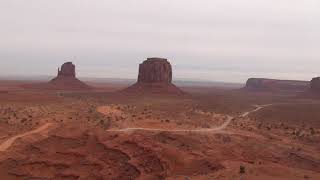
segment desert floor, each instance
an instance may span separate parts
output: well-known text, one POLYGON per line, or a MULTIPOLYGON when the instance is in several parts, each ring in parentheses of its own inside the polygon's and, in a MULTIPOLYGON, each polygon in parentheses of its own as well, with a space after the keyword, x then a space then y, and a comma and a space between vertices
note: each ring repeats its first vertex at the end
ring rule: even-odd
POLYGON ((152 179, 187 180, 226 179, 271 180, 320 179, 320 100, 308 99, 293 93, 246 92, 242 90, 236 90, 217 88, 182 87, 188 94, 180 96, 168 95, 138 95, 113 92, 123 87, 110 85, 100 86, 100 90, 87 92, 41 91, 21 89, 19 85, 27 82, 0 81, 0 180, 31 179, 61 179, 66 180, 81 179, 85 180, 106 179, 152 179), (240 166, 244 167, 244 173, 240 173, 240 166))

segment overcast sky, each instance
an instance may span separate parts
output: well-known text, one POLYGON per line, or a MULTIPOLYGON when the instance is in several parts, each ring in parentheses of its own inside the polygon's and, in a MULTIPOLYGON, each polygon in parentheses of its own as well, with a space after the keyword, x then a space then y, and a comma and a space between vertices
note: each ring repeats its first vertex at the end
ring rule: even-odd
POLYGON ((261 77, 287 79, 301 79, 309 80, 315 76, 320 76, 320 0, 315 0, 0 0, 0 76, 9 75, 55 75, 57 67, 65 61, 72 61, 76 64, 79 76, 88 77, 105 77, 136 78, 138 70, 138 64, 148 57, 154 56, 168 58, 174 67, 174 77, 191 79, 233 82, 243 82, 250 77, 261 77))

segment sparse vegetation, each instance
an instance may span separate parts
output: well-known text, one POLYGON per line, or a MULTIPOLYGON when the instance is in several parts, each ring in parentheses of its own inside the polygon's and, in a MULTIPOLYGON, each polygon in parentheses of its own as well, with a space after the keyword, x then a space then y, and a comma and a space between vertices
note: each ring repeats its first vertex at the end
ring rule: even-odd
MULTIPOLYGON (((210 179, 239 177, 239 173, 247 176, 262 177, 275 162, 280 169, 288 172, 297 172, 301 175, 291 174, 284 174, 283 177, 303 177, 302 172, 316 172, 318 159, 313 148, 318 148, 319 128, 315 123, 308 124, 309 119, 305 119, 304 126, 288 121, 268 121, 260 117, 260 113, 265 113, 264 110, 270 113, 269 118, 278 115, 279 110, 269 111, 272 107, 251 114, 250 117, 242 118, 237 117, 244 112, 252 110, 252 105, 246 110, 247 104, 264 104, 266 100, 256 99, 249 102, 242 102, 238 99, 245 99, 243 94, 237 95, 232 94, 234 101, 232 101, 224 94, 218 96, 209 94, 203 95, 196 94, 193 98, 158 98, 154 97, 146 99, 134 97, 112 97, 116 95, 93 93, 69 93, 64 94, 63 101, 58 100, 27 102, 18 102, 10 103, 5 101, 1 102, 0 115, 0 142, 10 137, 25 133, 49 123, 56 124, 41 136, 35 135, 27 139, 22 138, 11 149, 20 156, 35 154, 40 150, 46 162, 51 162, 51 156, 44 147, 59 148, 55 143, 63 142, 54 160, 65 164, 65 159, 71 159, 70 163, 82 160, 82 156, 86 156, 86 168, 90 169, 90 173, 105 172, 104 176, 113 176, 119 172, 137 175, 142 172, 153 178, 166 178, 171 176, 176 177, 166 168, 171 167, 182 176, 189 175, 193 178, 201 177, 210 179), (236 117, 223 131, 201 132, 163 132, 158 129, 170 130, 175 129, 203 129, 220 127, 230 116, 236 117), (129 130, 125 132, 116 132, 112 130, 131 128, 135 127, 157 129, 157 131, 129 130), (235 166, 237 162, 249 163, 239 169, 235 166), (213 102, 207 102, 210 97, 213 102), (123 171, 123 166, 129 170, 123 171), (95 169, 104 169, 96 172, 95 169), (225 97, 227 102, 222 102, 225 97), (213 101, 216 97, 218 101, 213 101)), ((26 167, 32 159, 24 160, 26 167)), ((50 171, 56 170, 56 166, 51 165, 50 171)), ((0 169, 7 164, 2 161, 0 169)), ((30 174, 34 173, 34 169, 30 170, 30 174)), ((48 166, 44 162, 41 166, 48 166)), ((19 163, 16 167, 21 167, 19 163)))

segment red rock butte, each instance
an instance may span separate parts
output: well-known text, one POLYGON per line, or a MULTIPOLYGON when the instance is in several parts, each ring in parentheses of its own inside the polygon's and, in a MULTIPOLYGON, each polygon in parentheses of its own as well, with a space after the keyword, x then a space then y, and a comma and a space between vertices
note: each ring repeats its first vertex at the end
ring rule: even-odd
POLYGON ((163 94, 161 93, 170 94, 184 94, 183 92, 172 83, 172 67, 170 63, 167 59, 161 58, 149 58, 139 65, 139 69, 138 80, 135 84, 126 89, 125 88, 125 92, 144 93, 150 93, 163 94))
POLYGON ((317 78, 313 78, 310 83, 311 92, 312 91, 320 94, 320 77, 315 77, 317 78))
POLYGON ((168 84, 172 83, 172 69, 171 65, 168 61, 167 59, 157 58, 149 58, 141 64, 139 66, 139 72, 138 79, 138 83, 163 83, 168 84))
POLYGON ((72 77, 76 77, 75 65, 71 62, 68 62, 64 63, 61 67, 61 71, 59 67, 58 69, 58 75, 56 76, 72 77))
POLYGON ((76 78, 76 74, 75 65, 71 62, 66 62, 61 66, 61 70, 59 67, 57 76, 49 82, 49 85, 54 89, 58 89, 65 90, 63 89, 70 90, 87 90, 92 88, 76 78))

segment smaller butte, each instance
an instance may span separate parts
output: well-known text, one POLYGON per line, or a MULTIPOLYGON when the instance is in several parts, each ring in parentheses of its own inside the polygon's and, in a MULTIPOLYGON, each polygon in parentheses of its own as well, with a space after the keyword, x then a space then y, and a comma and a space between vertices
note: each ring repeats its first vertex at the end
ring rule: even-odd
POLYGON ((181 95, 185 93, 177 87, 172 83, 172 78, 173 74, 172 71, 172 67, 170 63, 167 59, 161 58, 147 58, 147 60, 143 61, 144 62, 139 65, 139 70, 138 79, 136 83, 124 90, 124 92, 135 93, 141 93, 146 94, 144 93, 159 94, 168 94, 181 95))
POLYGON ((88 90, 92 88, 75 77, 77 76, 76 75, 75 65, 71 62, 66 62, 61 66, 61 70, 59 67, 57 76, 49 82, 49 86, 50 84, 53 89, 58 89, 65 90, 63 89, 72 90, 88 90))
POLYGON ((23 87, 30 89, 36 89, 55 90, 89 90, 93 88, 89 86, 78 79, 76 77, 76 69, 75 65, 71 62, 66 62, 58 69, 58 73, 56 77, 51 80, 47 83, 35 84, 24 85, 23 87))

